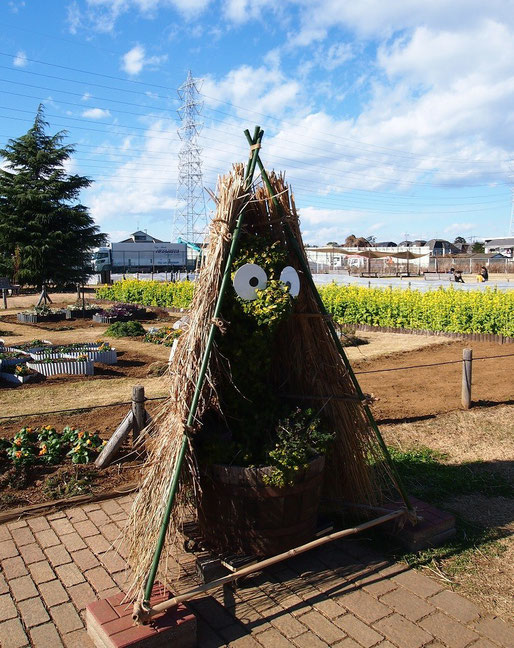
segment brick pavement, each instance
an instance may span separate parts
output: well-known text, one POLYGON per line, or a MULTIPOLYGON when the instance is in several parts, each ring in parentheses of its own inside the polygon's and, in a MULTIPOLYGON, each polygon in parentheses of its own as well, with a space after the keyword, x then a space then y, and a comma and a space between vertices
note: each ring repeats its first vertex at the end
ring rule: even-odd
MULTIPOLYGON (((243 587, 216 591, 190 602, 198 618, 199 648, 286 648, 323 648, 327 646, 342 648, 513 648, 514 628, 423 574, 388 562, 356 538, 331 544, 278 565, 247 580, 243 587)), ((123 543, 117 541, 132 502, 130 496, 0 525, 0 648, 60 648, 92 648, 84 627, 84 608, 91 601, 118 593, 126 578, 123 543)), ((182 589, 194 579, 194 561, 189 554, 169 563, 170 574, 183 577, 182 589)))

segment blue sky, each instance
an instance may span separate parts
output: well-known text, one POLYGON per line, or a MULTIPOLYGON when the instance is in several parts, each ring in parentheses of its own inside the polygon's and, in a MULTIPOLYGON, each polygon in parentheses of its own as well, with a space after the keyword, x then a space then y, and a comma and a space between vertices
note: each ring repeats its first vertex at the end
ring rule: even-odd
POLYGON ((217 176, 248 156, 243 130, 260 123, 265 132, 262 158, 268 168, 283 171, 293 187, 306 243, 342 242, 348 234, 377 236, 377 240, 466 236, 499 236, 508 234, 514 167, 514 10, 512 0, 387 0, 135 0, 4 0, 0 8, 1 43, 0 50, 0 143, 29 129, 39 102, 43 102, 51 131, 66 129, 77 151, 68 167, 95 180, 81 197, 102 229, 118 240, 138 227, 169 241, 177 201, 178 107, 177 87, 185 80, 189 68, 201 81, 203 170, 205 187, 214 188, 217 176))

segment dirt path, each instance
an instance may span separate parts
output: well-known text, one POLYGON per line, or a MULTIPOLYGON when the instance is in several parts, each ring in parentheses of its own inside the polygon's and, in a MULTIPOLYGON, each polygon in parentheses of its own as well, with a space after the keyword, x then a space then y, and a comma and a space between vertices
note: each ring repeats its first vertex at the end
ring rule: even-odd
POLYGON ((475 405, 487 406, 492 404, 511 403, 514 399, 514 346, 482 342, 453 341, 399 354, 375 357, 371 360, 354 361, 353 365, 363 390, 374 395, 377 399, 372 408, 378 420, 393 420, 426 417, 459 409, 461 396, 462 352, 463 348, 472 348, 474 357, 472 398, 475 405), (410 369, 406 367, 429 364, 437 366, 410 369), (506 356, 490 360, 478 360, 479 357, 506 356), (379 371, 399 368, 404 368, 399 371, 379 371), (452 361, 459 361, 454 364, 438 364, 452 361))

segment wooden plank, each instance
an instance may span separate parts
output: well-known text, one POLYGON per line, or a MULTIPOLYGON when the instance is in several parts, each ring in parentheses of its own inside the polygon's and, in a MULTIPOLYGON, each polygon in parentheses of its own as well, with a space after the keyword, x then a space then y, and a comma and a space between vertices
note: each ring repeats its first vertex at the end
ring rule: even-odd
POLYGON ((130 482, 130 483, 117 489, 89 495, 82 495, 29 505, 0 513, 0 524, 16 519, 38 515, 51 511, 53 509, 61 509, 83 504, 106 500, 124 496, 136 490, 139 486, 139 482, 130 482))

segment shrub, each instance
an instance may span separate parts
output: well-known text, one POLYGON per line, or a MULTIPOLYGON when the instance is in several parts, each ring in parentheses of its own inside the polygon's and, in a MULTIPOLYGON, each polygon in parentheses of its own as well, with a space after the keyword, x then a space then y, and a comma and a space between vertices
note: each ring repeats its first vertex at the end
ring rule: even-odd
POLYGON ((117 322, 110 324, 105 333, 106 336, 117 338, 124 337, 132 337, 145 336, 146 331, 139 321, 129 321, 127 322, 117 322))

